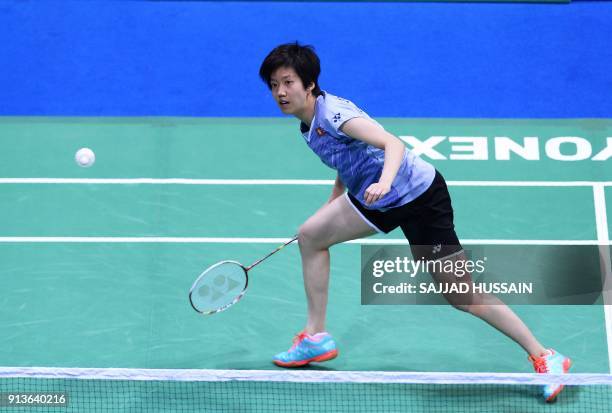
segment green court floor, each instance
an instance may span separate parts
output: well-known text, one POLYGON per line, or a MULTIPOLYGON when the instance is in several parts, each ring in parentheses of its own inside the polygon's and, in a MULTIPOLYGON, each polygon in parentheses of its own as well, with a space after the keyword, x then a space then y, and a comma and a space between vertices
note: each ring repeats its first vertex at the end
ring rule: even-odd
MULTIPOLYGON (((0 272, 3 293, 0 297, 0 366, 274 369, 269 357, 285 349, 304 323, 305 305, 298 250, 293 245, 253 270, 247 297, 229 311, 209 317, 198 316, 190 307, 186 295, 195 277, 207 266, 225 258, 250 263, 274 248, 277 242, 214 240, 187 243, 183 238, 289 238, 306 218, 328 198, 330 185, 203 185, 95 183, 14 183, 5 178, 85 178, 298 179, 332 180, 335 176, 306 148, 293 121, 276 119, 100 118, 4 118, 0 120, 1 149, 0 160, 0 210, 0 272), (73 161, 74 152, 84 145, 96 150, 97 162, 91 169, 78 168, 73 161), (132 242, 66 242, 56 237, 136 237, 132 242), (18 237, 51 237, 35 243, 18 237), (146 237, 158 237, 158 242, 144 242, 146 237)), ((509 240, 596 241, 603 231, 597 224, 593 186, 466 186, 451 183, 468 181, 612 181, 610 160, 561 161, 549 158, 546 143, 556 137, 580 137, 589 143, 593 156, 605 150, 612 128, 611 120, 437 120, 381 119, 382 124, 399 136, 414 136, 423 141, 434 135, 448 138, 435 148, 448 159, 432 161, 450 182, 458 234, 464 240, 509 240), (514 155, 509 161, 495 159, 494 138, 502 136, 522 142, 523 137, 538 137, 540 159, 529 161, 514 155), (460 153, 448 137, 487 137, 488 160, 452 160, 450 153, 460 153)), ((339 340, 340 357, 318 368, 345 370, 371 370, 528 372, 532 370, 521 348, 482 322, 446 306, 361 306, 360 301, 360 244, 344 244, 333 247, 328 329, 339 340)), ((603 306, 515 306, 515 310, 543 342, 574 358, 576 373, 610 373, 603 306)), ((612 186, 605 187, 606 217, 612 217, 612 186)), ((402 233, 396 232, 376 238, 400 239, 402 233)), ((564 155, 572 154, 572 144, 561 147, 564 155)), ((612 233, 612 219, 608 218, 607 234, 612 233)))

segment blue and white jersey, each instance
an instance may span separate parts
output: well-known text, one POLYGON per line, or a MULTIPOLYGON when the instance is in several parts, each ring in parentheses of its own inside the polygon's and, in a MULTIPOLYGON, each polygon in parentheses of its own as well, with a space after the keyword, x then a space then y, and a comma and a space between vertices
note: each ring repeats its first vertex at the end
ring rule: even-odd
POLYGON ((327 93, 324 93, 316 98, 314 118, 310 127, 302 123, 300 128, 307 145, 319 156, 323 163, 337 171, 341 180, 351 194, 368 209, 385 209, 399 207, 415 199, 429 188, 435 176, 435 168, 430 164, 406 149, 402 163, 392 184, 390 192, 373 204, 365 205, 364 192, 372 184, 378 182, 384 165, 384 151, 357 139, 352 138, 342 132, 340 128, 348 120, 358 117, 369 119, 381 126, 350 101, 327 93))

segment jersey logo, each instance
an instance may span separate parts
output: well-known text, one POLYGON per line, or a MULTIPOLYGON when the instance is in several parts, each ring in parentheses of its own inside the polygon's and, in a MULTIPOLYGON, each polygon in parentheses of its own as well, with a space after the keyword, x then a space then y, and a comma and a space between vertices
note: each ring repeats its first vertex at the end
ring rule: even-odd
POLYGON ((342 114, 338 113, 333 116, 333 122, 336 123, 341 119, 341 115, 342 114))
POLYGON ((320 137, 324 135, 325 135, 325 131, 320 127, 317 127, 316 130, 317 135, 320 137))

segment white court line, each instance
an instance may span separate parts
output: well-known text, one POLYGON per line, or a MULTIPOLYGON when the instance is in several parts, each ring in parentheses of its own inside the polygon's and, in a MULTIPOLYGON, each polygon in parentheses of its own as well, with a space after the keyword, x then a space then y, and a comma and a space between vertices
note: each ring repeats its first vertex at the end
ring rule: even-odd
POLYGON ((593 188, 597 235, 600 246, 600 254, 603 279, 603 291, 604 305, 605 323, 610 372, 612 373, 612 299, 611 295, 612 283, 612 265, 610 260, 609 237, 606 206, 605 189, 603 185, 594 185, 593 188))
MULTIPOLYGON (((142 243, 213 244, 217 243, 222 244, 281 244, 292 238, 240 238, 224 237, 220 238, 210 237, 20 237, 15 237, 0 237, 0 243, 142 243)), ((464 245, 588 245, 600 245, 601 241, 595 240, 520 240, 498 239, 464 239, 460 241, 464 245)), ((387 245, 408 244, 407 239, 358 239, 345 242, 345 244, 375 245, 387 245)), ((612 241, 608 241, 606 245, 612 245, 612 241)))
POLYGON ((139 184, 154 185, 334 185, 334 180, 317 180, 295 179, 194 179, 172 178, 165 179, 147 178, 123 178, 119 179, 111 178, 11 178, 0 178, 0 184, 100 184, 123 185, 139 184))
MULTIPOLYGON (((196 179, 170 178, 166 179, 148 178, 0 178, 0 184, 111 184, 120 185, 139 184, 162 185, 334 185, 334 180, 281 179, 196 179)), ((612 181, 493 181, 446 181, 449 186, 488 187, 592 187, 597 185, 602 186, 612 186, 612 181)))

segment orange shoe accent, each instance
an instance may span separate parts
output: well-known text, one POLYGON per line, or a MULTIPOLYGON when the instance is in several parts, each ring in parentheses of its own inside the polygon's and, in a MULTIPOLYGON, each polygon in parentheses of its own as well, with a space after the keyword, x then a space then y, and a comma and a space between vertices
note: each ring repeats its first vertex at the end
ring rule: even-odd
POLYGON ((337 357, 339 351, 335 350, 331 350, 331 351, 309 359, 297 361, 287 362, 287 363, 277 360, 273 360, 274 364, 278 365, 278 366, 287 368, 298 367, 304 366, 312 362, 321 362, 331 360, 337 357))
POLYGON ((318 356, 312 359, 312 361, 317 362, 322 362, 326 361, 331 360, 337 357, 338 353, 337 349, 335 349, 328 352, 318 356))

